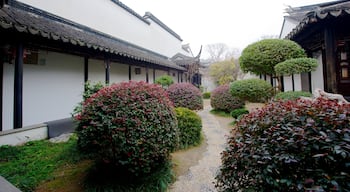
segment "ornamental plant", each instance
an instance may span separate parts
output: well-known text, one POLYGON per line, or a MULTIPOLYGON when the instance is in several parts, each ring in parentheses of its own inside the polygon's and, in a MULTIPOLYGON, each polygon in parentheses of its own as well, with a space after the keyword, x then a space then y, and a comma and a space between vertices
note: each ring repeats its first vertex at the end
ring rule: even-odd
POLYGON ((237 97, 243 100, 253 102, 265 102, 272 97, 273 93, 273 89, 271 85, 267 82, 261 79, 246 79, 242 80, 236 81, 230 84, 230 92, 232 96, 237 97))
POLYGON ((239 109, 235 109, 230 112, 230 115, 235 119, 237 119, 241 117, 242 115, 250 113, 249 112, 247 109, 243 108, 237 108, 239 109))
POLYGON ((175 107, 184 107, 193 110, 198 110, 203 109, 203 102, 201 90, 196 87, 190 83, 176 83, 171 85, 170 85, 167 90, 166 90, 168 94, 170 99, 174 104, 175 107))
POLYGON ((131 81, 111 85, 102 89, 84 101, 82 108, 82 112, 75 116, 78 125, 76 130, 78 137, 78 146, 81 151, 91 154, 96 160, 122 167, 136 176, 149 173, 155 168, 168 160, 170 152, 177 148, 178 144, 178 130, 176 117, 172 103, 163 88, 155 84, 148 84, 144 82, 135 82, 131 81))
POLYGON ((161 76, 156 79, 155 78, 155 83, 160 85, 164 88, 166 88, 172 84, 174 83, 173 78, 171 76, 167 75, 162 75, 164 76, 161 76))
POLYGON ((179 108, 175 108, 176 116, 178 121, 179 135, 179 141, 180 139, 179 145, 179 149, 185 149, 200 144, 201 140, 201 136, 202 124, 201 118, 193 111, 189 109, 181 107, 177 107, 179 108))
POLYGON ((221 85, 212 91, 210 101, 211 106, 216 110, 218 110, 223 111, 228 113, 235 109, 236 109, 240 108, 244 106, 244 101, 238 98, 239 97, 235 97, 230 93, 230 89, 229 85, 221 85))
POLYGON ((298 74, 304 72, 308 72, 315 71, 318 65, 317 60, 313 58, 292 58, 294 59, 289 59, 280 63, 277 64, 274 68, 276 72, 276 74, 281 75, 287 75, 298 74))
POLYGON ((238 134, 229 136, 227 149, 222 153, 222 165, 219 173, 216 177, 216 187, 221 191, 350 191, 350 123, 350 104, 339 105, 336 101, 319 98, 315 100, 295 100, 272 102, 261 109, 245 115, 236 125, 238 134))

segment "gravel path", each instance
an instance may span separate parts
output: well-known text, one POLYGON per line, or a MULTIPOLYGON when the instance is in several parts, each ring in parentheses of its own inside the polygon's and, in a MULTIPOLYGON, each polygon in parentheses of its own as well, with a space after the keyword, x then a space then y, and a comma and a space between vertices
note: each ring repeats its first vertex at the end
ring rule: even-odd
POLYGON ((186 174, 178 177, 177 181, 170 187, 169 192, 212 192, 216 191, 214 181, 215 183, 215 177, 221 163, 221 157, 220 153, 224 150, 227 137, 229 133, 227 129, 221 128, 219 123, 215 117, 209 112, 211 109, 210 105, 205 105, 203 110, 198 112, 202 119, 203 131, 207 139, 207 149, 202 158, 197 165, 192 166, 186 174))

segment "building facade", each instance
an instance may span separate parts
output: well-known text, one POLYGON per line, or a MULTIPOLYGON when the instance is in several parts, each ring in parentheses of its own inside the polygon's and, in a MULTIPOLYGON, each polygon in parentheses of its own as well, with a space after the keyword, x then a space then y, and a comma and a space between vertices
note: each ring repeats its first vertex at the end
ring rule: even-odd
POLYGON ((175 55, 180 54, 195 58, 189 50, 184 48, 181 37, 148 11, 143 17, 139 15, 121 2, 116 0, 72 0, 52 1, 30 0, 3 0, 0 5, 0 71, 1 75, 0 90, 1 102, 0 131, 10 130, 63 119, 69 119, 74 108, 82 99, 85 81, 113 83, 132 80, 153 83, 156 78, 162 75, 171 75, 175 82, 188 82, 192 78, 188 76, 187 69, 176 64, 171 58, 175 55))

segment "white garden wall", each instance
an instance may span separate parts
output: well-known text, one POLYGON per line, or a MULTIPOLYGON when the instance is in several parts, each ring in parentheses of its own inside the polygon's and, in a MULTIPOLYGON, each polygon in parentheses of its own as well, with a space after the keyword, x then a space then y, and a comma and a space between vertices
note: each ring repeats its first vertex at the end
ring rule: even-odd
POLYGON ((318 63, 318 67, 317 67, 316 71, 311 72, 311 86, 313 92, 316 88, 318 88, 324 91, 324 81, 323 68, 322 59, 322 55, 321 51, 319 51, 314 53, 313 54, 313 58, 317 59, 318 63))

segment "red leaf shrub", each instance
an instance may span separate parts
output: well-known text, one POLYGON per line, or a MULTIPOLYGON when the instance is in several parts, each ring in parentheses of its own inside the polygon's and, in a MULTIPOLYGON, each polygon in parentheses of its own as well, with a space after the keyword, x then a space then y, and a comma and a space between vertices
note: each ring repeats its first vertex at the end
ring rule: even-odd
POLYGON ((112 85, 104 88, 94 94, 83 103, 81 115, 75 116, 78 124, 76 132, 79 138, 78 145, 82 151, 93 154, 97 159, 106 162, 112 163, 118 166, 122 166, 132 173, 136 175, 150 172, 154 168, 168 160, 169 153, 178 147, 178 130, 176 117, 172 104, 163 88, 158 85, 132 81, 112 85))
POLYGON ((246 115, 236 124, 238 132, 237 136, 232 134, 228 141, 228 147, 222 154, 222 164, 220 172, 216 177, 217 181, 216 186, 222 191, 318 191, 350 191, 350 105, 340 105, 335 101, 320 98, 314 101, 300 99, 287 101, 272 102, 262 109, 246 115))
POLYGON ((168 87, 167 92, 171 101, 173 102, 175 107, 184 107, 193 110, 198 110, 203 109, 203 103, 202 94, 200 90, 200 89, 189 83, 175 83, 177 84, 173 84, 168 87))
POLYGON ((242 108, 244 105, 244 101, 240 99, 237 97, 232 96, 232 95, 230 92, 230 86, 228 85, 221 85, 212 91, 210 101, 211 106, 215 109, 217 109, 223 111, 228 112, 228 113, 235 109, 242 108))

